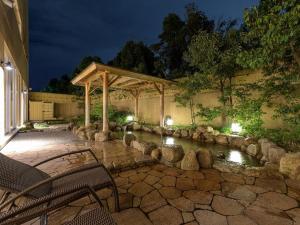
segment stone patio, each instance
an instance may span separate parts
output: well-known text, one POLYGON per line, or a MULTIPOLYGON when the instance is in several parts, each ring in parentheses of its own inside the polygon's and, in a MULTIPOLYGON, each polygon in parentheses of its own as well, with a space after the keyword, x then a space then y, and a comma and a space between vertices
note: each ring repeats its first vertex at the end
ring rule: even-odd
MULTIPOLYGON (((194 172, 172 168, 160 164, 141 166, 129 170, 121 171, 114 170, 113 176, 119 189, 121 212, 116 213, 114 209, 112 193, 109 189, 98 191, 104 206, 108 207, 118 225, 178 225, 182 224, 193 225, 300 225, 300 210, 299 206, 300 196, 300 182, 278 177, 248 177, 240 174, 222 173, 213 169, 204 169, 194 172)), ((96 145, 79 141, 68 132, 59 130, 54 132, 50 131, 35 133, 20 134, 1 152, 9 156, 30 164, 56 154, 92 146, 95 153, 108 167, 114 168, 120 165, 141 165, 139 153, 131 149, 125 149, 119 141, 97 144, 96 145), (49 135, 47 140, 43 139, 44 135, 49 135), (43 142, 37 143, 38 140, 46 140, 43 142)), ((49 224, 58 224, 71 219, 97 206, 91 198, 85 197, 56 212, 52 213, 49 218, 49 224)), ((59 173, 68 168, 74 168, 92 160, 88 155, 78 155, 55 161, 41 168, 52 174, 59 173)), ((37 220, 27 224, 38 224, 37 220)))

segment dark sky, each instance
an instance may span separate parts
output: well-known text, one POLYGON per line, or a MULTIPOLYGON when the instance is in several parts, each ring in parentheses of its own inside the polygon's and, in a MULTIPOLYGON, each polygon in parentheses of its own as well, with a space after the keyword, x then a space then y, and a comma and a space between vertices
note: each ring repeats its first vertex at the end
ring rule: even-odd
MULTIPOLYGON (((93 55, 100 56, 106 62, 114 57, 127 40, 145 41, 145 43, 150 44, 157 42, 157 37, 161 31, 163 18, 169 13, 176 13, 184 18, 184 6, 193 0, 30 0, 29 4, 30 23, 29 21, 30 37, 30 84, 33 90, 38 90, 46 86, 49 80, 54 77, 59 77, 63 74, 72 72, 75 67, 84 56, 93 55)), ((199 9, 205 12, 211 19, 228 18, 237 18, 241 21, 244 8, 250 7, 258 3, 258 0, 196 0, 199 9)))

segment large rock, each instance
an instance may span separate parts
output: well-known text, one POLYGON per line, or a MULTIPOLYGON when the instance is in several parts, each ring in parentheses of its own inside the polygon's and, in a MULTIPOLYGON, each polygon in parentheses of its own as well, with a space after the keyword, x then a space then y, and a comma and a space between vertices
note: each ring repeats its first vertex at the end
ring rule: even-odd
POLYGON ((190 170, 195 171, 199 170, 199 164, 196 156, 196 152, 192 150, 187 153, 186 153, 181 162, 181 169, 184 170, 190 170))
POLYGON ((112 139, 111 132, 109 131, 107 132, 100 132, 95 134, 95 141, 102 142, 108 141, 112 139))
POLYGON ((161 150, 157 148, 157 149, 152 150, 151 155, 152 158, 156 160, 160 160, 161 158, 161 150))
POLYGON ((142 141, 137 141, 135 140, 131 142, 131 147, 132 147, 138 150, 139 151, 140 151, 145 155, 151 155, 152 150, 158 147, 157 146, 155 143, 142 141))
POLYGON ((201 133, 205 133, 207 130, 208 129, 204 126, 200 126, 198 127, 197 127, 196 131, 200 134, 201 133))
POLYGON ((228 140, 226 135, 217 135, 215 138, 216 143, 219 144, 224 145, 228 145, 228 140))
POLYGON ((275 144, 267 139, 262 138, 264 139, 259 139, 258 143, 260 144, 261 150, 263 157, 264 160, 267 161, 269 160, 269 149, 271 146, 275 146, 275 144))
POLYGON ((215 136, 213 134, 209 133, 204 133, 203 132, 204 142, 209 143, 215 143, 215 136))
POLYGON ((133 129, 134 131, 138 131, 142 129, 142 125, 141 125, 138 123, 134 123, 133 125, 133 129))
POLYGON ((165 133, 165 129, 163 127, 157 126, 153 128, 153 132, 159 135, 164 135, 165 133))
POLYGON ((246 153, 252 156, 256 156, 259 152, 259 146, 256 144, 250 144, 247 148, 246 152, 248 152, 246 153))
POLYGON ((80 131, 76 133, 78 134, 77 135, 80 140, 87 140, 86 132, 84 131, 80 131))
POLYGON ((234 147, 241 148, 242 146, 243 144, 244 146, 244 137, 240 136, 230 136, 230 145, 234 147))
POLYGON ((145 126, 143 126, 143 131, 151 133, 153 132, 152 128, 145 126))
POLYGON ((127 133, 123 136, 123 145, 127 147, 131 146, 131 142, 136 140, 136 139, 135 135, 127 133))
POLYGON ((197 157, 199 164, 201 168, 212 168, 213 162, 213 156, 211 151, 207 149, 200 149, 197 153, 197 157))
POLYGON ((176 129, 174 133, 173 134, 174 137, 181 137, 181 130, 180 129, 176 129))
POLYGON ((286 153, 285 149, 281 148, 277 146, 270 146, 268 153, 268 161, 272 163, 279 163, 281 159, 286 153))
POLYGON ((195 140, 199 140, 201 133, 197 131, 195 131, 192 136, 192 139, 195 140))
POLYGON ((190 137, 189 136, 189 131, 184 129, 182 129, 181 132, 181 137, 186 138, 190 137))
POLYGON ((300 182, 300 153, 290 153, 281 158, 280 163, 280 172, 288 176, 292 179, 299 180, 300 182))
POLYGON ((88 129, 86 132, 87 139, 91 141, 94 141, 95 139, 95 135, 97 132, 97 130, 92 129, 88 129))
POLYGON ((251 144, 257 144, 257 140, 256 139, 251 137, 248 137, 244 139, 244 143, 247 147, 248 146, 251 144))
POLYGON ((167 162, 174 163, 178 162, 182 159, 184 155, 184 151, 181 145, 164 145, 162 148, 162 155, 163 159, 167 161, 167 162))

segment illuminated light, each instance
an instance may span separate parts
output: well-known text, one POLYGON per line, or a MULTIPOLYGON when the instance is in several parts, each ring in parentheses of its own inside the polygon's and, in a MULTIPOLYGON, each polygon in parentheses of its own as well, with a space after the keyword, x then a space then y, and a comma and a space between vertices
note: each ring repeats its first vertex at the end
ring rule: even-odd
POLYGON ((240 124, 238 123, 232 123, 231 128, 232 133, 236 133, 237 134, 241 132, 242 130, 242 128, 240 124))
POLYGON ((130 122, 134 120, 134 117, 132 115, 128 115, 126 119, 129 123, 130 122))
POLYGON ((127 134, 132 134, 132 131, 128 131, 127 134))
POLYGON ((234 162, 237 163, 242 164, 243 161, 241 152, 237 151, 231 151, 229 154, 228 161, 234 162))
POLYGON ((167 137, 166 140, 166 145, 174 145, 175 141, 176 140, 172 137, 167 137))
POLYGON ((166 125, 171 126, 173 125, 173 120, 170 118, 169 117, 166 121, 166 125))

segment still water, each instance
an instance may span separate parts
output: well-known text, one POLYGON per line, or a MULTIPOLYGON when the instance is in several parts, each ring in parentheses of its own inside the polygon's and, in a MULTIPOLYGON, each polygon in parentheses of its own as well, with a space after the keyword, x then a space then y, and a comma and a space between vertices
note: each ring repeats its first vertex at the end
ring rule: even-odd
MULTIPOLYGON (((217 156, 223 155, 221 160, 236 163, 241 165, 250 166, 260 166, 259 160, 242 152, 237 148, 226 146, 215 144, 208 144, 202 143, 188 139, 172 137, 167 137, 167 136, 160 138, 162 136, 151 133, 140 131, 128 131, 128 133, 133 133, 137 138, 139 140, 156 143, 158 145, 164 144, 171 145, 181 145, 185 151, 193 150, 196 151, 199 149, 204 148, 211 150, 215 158, 217 158, 220 160, 217 156)), ((123 132, 121 132, 116 135, 121 139, 123 135, 123 132)))

